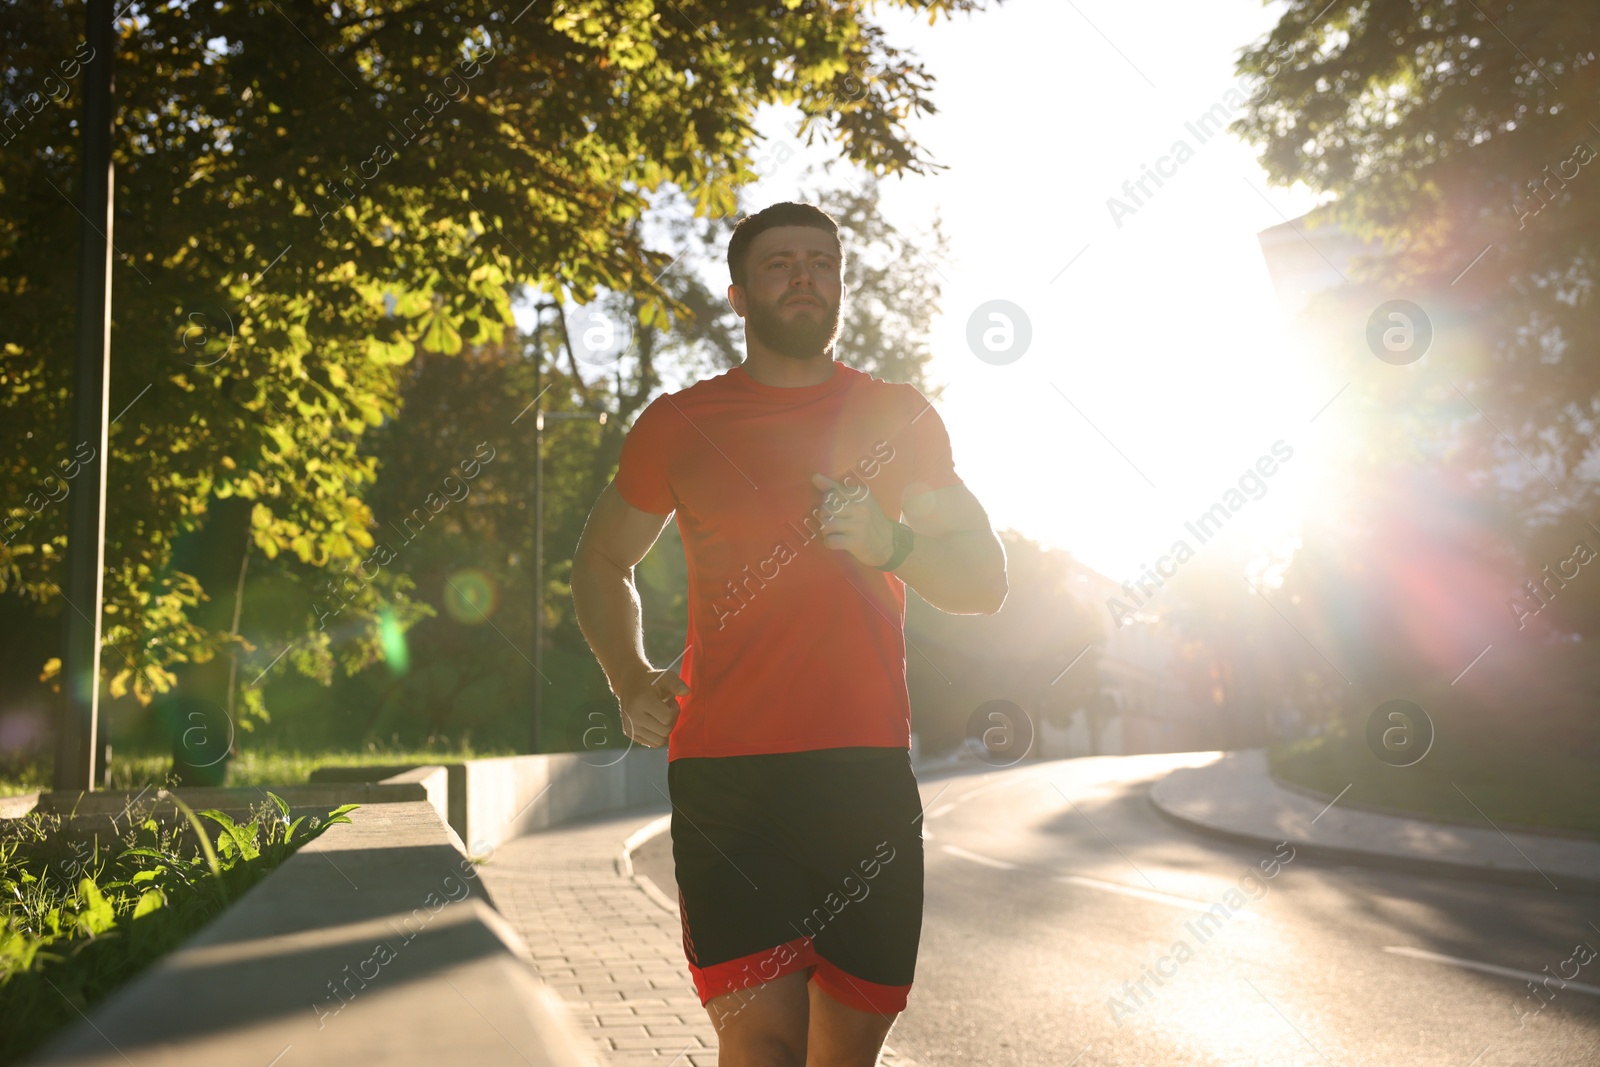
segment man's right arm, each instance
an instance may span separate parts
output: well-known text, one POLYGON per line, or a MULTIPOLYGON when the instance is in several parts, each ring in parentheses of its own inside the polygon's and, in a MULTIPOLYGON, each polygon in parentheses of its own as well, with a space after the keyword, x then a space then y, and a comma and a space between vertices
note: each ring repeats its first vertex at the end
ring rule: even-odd
POLYGON ((600 664, 619 703, 623 729, 630 738, 650 748, 664 744, 679 711, 675 697, 690 693, 680 676, 670 671, 657 671, 648 660, 643 645, 641 607, 632 570, 648 552, 671 516, 642 511, 628 504, 613 482, 602 492, 590 514, 574 555, 570 583, 579 627, 600 664))

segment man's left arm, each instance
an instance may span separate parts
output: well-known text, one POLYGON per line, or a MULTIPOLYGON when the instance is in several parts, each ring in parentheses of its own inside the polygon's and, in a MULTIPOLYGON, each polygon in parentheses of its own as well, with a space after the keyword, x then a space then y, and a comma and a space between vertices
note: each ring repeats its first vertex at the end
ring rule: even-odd
MULTIPOLYGON (((932 489, 914 482, 903 491, 902 509, 913 536, 911 552, 892 571, 936 609, 955 614, 993 614, 999 611, 1008 593, 1005 552, 977 498, 962 484, 932 489)), ((825 509, 831 513, 823 525, 823 541, 828 547, 848 551, 866 566, 878 567, 889 562, 894 553, 893 524, 870 494, 854 494, 838 483, 818 473, 812 483, 826 492, 825 509)))

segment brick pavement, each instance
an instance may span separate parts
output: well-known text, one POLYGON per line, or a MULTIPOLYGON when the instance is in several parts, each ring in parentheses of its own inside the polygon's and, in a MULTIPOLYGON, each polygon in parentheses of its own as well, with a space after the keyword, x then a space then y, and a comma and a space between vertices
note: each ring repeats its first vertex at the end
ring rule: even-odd
MULTIPOLYGON (((479 871, 497 907, 528 945, 539 977, 562 995, 580 1026, 595 1040, 606 1063, 618 1067, 716 1067, 716 1034, 710 1018, 699 1003, 684 960, 678 915, 653 899, 621 869, 622 843, 634 832, 667 812, 662 805, 583 820, 512 840, 500 846, 479 871)), ((884 1067, 918 1067, 913 1061, 886 1048, 879 1062, 884 1067)))

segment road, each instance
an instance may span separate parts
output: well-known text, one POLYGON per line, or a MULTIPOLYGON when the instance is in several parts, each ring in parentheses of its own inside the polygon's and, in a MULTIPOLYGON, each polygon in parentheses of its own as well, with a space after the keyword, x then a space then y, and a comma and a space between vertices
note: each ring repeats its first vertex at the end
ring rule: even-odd
MULTIPOLYGON (((1195 757, 1181 754, 1031 762, 1005 769, 978 768, 924 779, 926 902, 916 986, 889 1042, 924 1066, 1021 1065, 1028 1067, 1299 1067, 1312 1064, 1423 1067, 1600 1066, 1600 897, 1317 862, 1288 848, 1239 846, 1192 833, 1162 818, 1147 798, 1149 784, 1195 757), (1539 972, 1572 979, 1563 987, 1553 979, 1535 994, 1526 983, 1539 972)), ((674 898, 669 839, 663 834, 635 855, 636 864, 674 898)))

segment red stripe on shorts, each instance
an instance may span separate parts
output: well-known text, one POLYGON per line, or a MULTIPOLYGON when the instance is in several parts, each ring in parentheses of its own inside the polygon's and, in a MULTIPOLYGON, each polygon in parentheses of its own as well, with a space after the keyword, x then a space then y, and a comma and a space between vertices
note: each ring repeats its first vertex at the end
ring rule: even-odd
POLYGON ((823 991, 839 1002, 860 1011, 886 1015, 902 1012, 907 1006, 910 985, 896 986, 879 984, 851 975, 819 956, 817 971, 813 977, 823 991))
POLYGON ((801 937, 777 946, 703 968, 690 961, 689 968, 698 994, 703 1006, 713 998, 743 989, 751 989, 787 974, 817 965, 819 961, 809 937, 801 937))

